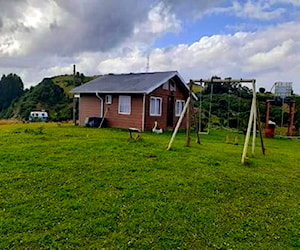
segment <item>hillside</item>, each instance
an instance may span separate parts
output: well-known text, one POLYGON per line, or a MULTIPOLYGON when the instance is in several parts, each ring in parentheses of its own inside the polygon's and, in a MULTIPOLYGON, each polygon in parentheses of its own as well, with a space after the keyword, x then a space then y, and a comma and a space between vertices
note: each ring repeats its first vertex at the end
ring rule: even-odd
POLYGON ((56 76, 51 78, 53 82, 62 88, 63 88, 65 93, 68 97, 72 97, 72 94, 69 93, 70 90, 75 87, 90 81, 96 78, 98 76, 84 76, 84 74, 82 73, 77 72, 75 79, 73 75, 62 75, 56 76))
POLYGON ((48 112, 51 120, 56 121, 68 120, 72 119, 72 101, 73 103, 72 95, 68 92, 73 88, 89 81, 97 77, 94 76, 85 76, 81 73, 82 74, 77 73, 74 79, 74 75, 62 75, 56 76, 49 78, 44 78, 40 83, 33 87, 24 91, 24 92, 19 98, 14 100, 8 107, 0 112, 0 118, 11 118, 28 119, 29 113, 33 110, 44 110, 48 112))

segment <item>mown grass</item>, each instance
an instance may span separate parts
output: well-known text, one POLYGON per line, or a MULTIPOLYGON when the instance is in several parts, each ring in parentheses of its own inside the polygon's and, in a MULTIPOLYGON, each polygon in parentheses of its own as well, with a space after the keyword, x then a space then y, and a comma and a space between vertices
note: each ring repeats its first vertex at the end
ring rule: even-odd
MULTIPOLYGON (((262 249, 300 249, 299 210, 299 196, 300 192, 299 173, 299 140, 275 139, 265 140, 267 151, 264 157, 257 146, 255 158, 251 158, 248 166, 241 165, 242 142, 237 146, 225 144, 225 137, 228 132, 216 131, 201 137, 201 146, 192 141, 192 147, 185 148, 185 137, 184 133, 177 135, 172 151, 165 151, 170 137, 170 133, 160 134, 143 133, 141 140, 130 140, 127 131, 112 129, 91 129, 76 127, 69 125, 41 124, 0 125, 0 249, 96 249, 100 248, 117 249, 262 249)), ((235 134, 229 133, 232 139, 235 134)), ((244 139, 240 134, 240 142, 244 139)))

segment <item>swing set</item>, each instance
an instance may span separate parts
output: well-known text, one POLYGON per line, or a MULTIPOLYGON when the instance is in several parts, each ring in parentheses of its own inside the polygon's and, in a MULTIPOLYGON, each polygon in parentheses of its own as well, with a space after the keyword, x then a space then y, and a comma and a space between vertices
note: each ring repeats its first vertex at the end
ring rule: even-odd
MULTIPOLYGON (((206 80, 202 79, 198 80, 190 80, 189 85, 189 96, 177 123, 169 143, 167 150, 171 149, 173 143, 179 128, 182 122, 186 113, 186 122, 187 126, 186 133, 186 146, 189 147, 191 139, 191 120, 193 107, 192 90, 193 85, 196 84, 202 86, 205 84, 220 84, 222 83, 237 84, 252 84, 252 97, 251 108, 248 123, 246 135, 244 143, 241 161, 244 164, 246 164, 248 160, 248 149, 251 133, 251 129, 253 133, 252 140, 252 156, 256 155, 255 154, 256 137, 257 129, 257 124, 258 126, 262 149, 262 153, 265 154, 265 150, 263 142, 259 113, 257 105, 256 94, 256 79, 234 79, 228 78, 222 79, 213 77, 212 79, 206 80)), ((213 88, 211 87, 210 103, 209 112, 209 120, 208 129, 211 125, 211 108, 213 88)), ((200 143, 200 135, 199 130, 200 126, 198 126, 197 139, 197 143, 201 144, 200 143)), ((201 107, 199 112, 202 112, 201 107)), ((201 93, 200 98, 201 100, 201 93)))
MULTIPOLYGON (((199 92, 199 107, 197 111, 198 119, 197 123, 198 133, 201 134, 208 134, 210 133, 210 129, 212 126, 212 106, 214 89, 214 85, 211 81, 209 84, 201 82, 200 81, 198 85, 203 89, 199 92), (206 86, 207 90, 209 89, 209 105, 207 110, 206 111, 203 107, 203 102, 204 98, 202 93, 205 86, 206 86), (207 122, 205 125, 205 120, 207 120, 207 122), (204 114, 208 112, 208 115, 204 114)), ((241 131, 240 127, 241 125, 241 120, 240 116, 241 110, 241 84, 238 84, 238 91, 236 95, 238 100, 237 104, 238 108, 235 112, 231 109, 231 102, 232 92, 230 89, 228 90, 227 107, 227 114, 226 127, 225 127, 221 125, 221 127, 228 130, 232 130, 241 131), (233 123, 230 121, 234 121, 233 123)), ((224 78, 227 79, 232 79, 230 78, 224 78)))

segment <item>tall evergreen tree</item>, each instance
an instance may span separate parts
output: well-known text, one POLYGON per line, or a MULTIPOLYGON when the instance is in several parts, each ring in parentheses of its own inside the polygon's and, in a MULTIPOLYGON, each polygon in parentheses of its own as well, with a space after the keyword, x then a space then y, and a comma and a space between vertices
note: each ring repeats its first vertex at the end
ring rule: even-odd
POLYGON ((6 75, 8 76, 3 75, 0 81, 0 110, 7 108, 12 102, 15 99, 19 97, 23 94, 24 90, 24 85, 21 79, 18 75, 14 74, 13 74, 6 75))

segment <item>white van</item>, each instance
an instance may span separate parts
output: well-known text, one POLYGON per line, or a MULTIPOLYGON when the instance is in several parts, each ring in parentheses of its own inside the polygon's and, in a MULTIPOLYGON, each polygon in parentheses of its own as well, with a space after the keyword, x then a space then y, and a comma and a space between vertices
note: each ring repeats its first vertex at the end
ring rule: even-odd
POLYGON ((39 122, 37 121, 47 122, 48 120, 48 113, 44 111, 32 111, 31 113, 30 111, 29 120, 31 122, 39 122))

